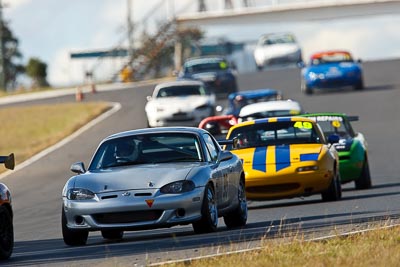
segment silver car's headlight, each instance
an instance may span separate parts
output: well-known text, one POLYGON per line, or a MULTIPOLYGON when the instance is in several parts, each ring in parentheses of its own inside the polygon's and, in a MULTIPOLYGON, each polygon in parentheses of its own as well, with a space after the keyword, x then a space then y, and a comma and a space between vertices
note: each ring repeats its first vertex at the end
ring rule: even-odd
POLYGON ((192 191, 195 187, 195 186, 194 182, 185 180, 183 181, 179 181, 168 184, 164 186, 160 189, 160 192, 164 194, 177 194, 192 191))
POLYGON ((95 195, 92 191, 86 189, 80 188, 76 188, 72 189, 69 189, 67 192, 67 198, 70 200, 85 200, 92 199, 96 196, 95 195))

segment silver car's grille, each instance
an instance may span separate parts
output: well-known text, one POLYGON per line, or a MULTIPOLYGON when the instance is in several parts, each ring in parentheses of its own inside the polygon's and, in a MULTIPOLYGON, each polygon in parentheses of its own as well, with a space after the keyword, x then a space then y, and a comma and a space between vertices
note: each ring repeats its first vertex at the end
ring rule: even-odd
POLYGON ((139 211, 125 212, 105 213, 101 213, 92 215, 93 218, 97 223, 102 224, 129 223, 133 223, 137 222, 150 221, 158 220, 164 211, 160 210, 152 210, 150 211, 139 211))

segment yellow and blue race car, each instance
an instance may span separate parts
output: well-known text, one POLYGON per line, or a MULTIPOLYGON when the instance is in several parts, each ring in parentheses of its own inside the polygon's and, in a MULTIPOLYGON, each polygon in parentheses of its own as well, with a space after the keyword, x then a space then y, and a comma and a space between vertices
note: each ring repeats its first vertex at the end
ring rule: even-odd
POLYGON ((270 200, 314 195, 321 194, 323 201, 335 201, 341 198, 342 192, 340 178, 338 154, 333 144, 339 141, 339 136, 331 135, 326 139, 319 125, 312 119, 301 117, 275 117, 243 122, 231 127, 226 138, 235 141, 226 147, 242 159, 245 175, 245 185, 247 198, 253 200, 270 200))

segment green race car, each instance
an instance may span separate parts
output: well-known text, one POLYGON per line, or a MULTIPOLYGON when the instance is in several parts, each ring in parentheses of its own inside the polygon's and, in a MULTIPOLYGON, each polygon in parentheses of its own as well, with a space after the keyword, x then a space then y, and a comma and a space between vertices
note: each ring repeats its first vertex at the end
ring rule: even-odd
POLYGON ((348 116, 342 113, 315 113, 313 114, 308 114, 302 115, 316 120, 322 129, 326 137, 333 134, 339 135, 340 139, 339 143, 335 144, 335 147, 338 152, 340 164, 340 172, 342 184, 354 181, 356 189, 366 189, 371 188, 372 184, 371 179, 368 161, 367 143, 363 134, 353 130, 351 123, 351 121, 358 121, 358 116, 348 116))

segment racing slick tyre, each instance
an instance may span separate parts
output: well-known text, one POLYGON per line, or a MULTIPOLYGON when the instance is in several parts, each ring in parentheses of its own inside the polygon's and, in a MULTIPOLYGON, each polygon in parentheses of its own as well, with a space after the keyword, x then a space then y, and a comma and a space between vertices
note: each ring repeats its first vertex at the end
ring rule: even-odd
POLYGON ((307 95, 309 95, 313 94, 313 90, 308 86, 307 85, 305 81, 303 79, 301 82, 301 91, 307 95))
POLYGON ((363 90, 364 88, 364 83, 362 79, 354 86, 355 91, 356 90, 363 90))
POLYGON ((67 222, 64 207, 62 207, 62 231, 64 243, 70 246, 77 246, 86 245, 86 244, 88 237, 88 231, 84 230, 72 230, 67 227, 67 222))
POLYGON ((104 239, 117 240, 119 240, 123 238, 123 236, 124 232, 120 230, 102 230, 101 233, 104 239))
POLYGON ((0 260, 4 260, 10 258, 11 255, 13 250, 14 244, 13 223, 12 215, 10 213, 8 209, 4 206, 0 206, 0 260))
POLYGON ((245 185, 244 180, 241 180, 238 189, 238 207, 230 213, 225 216, 224 217, 224 221, 225 223, 228 228, 241 227, 246 225, 248 213, 247 201, 246 200, 245 185))
POLYGON ((205 191, 203 199, 202 210, 201 209, 202 218, 198 221, 194 222, 192 225, 195 233, 199 234, 204 233, 214 232, 217 230, 218 218, 218 212, 215 194, 213 187, 208 183, 205 188, 205 191))
POLYGON ((359 178, 355 180, 355 188, 358 189, 368 189, 372 187, 372 185, 368 160, 366 157, 365 159, 360 177, 359 178))
POLYGON ((335 201, 340 200, 342 196, 342 192, 341 181, 339 171, 338 173, 335 169, 336 174, 334 179, 332 179, 332 181, 329 187, 326 191, 322 193, 322 199, 324 202, 329 201, 335 201))

